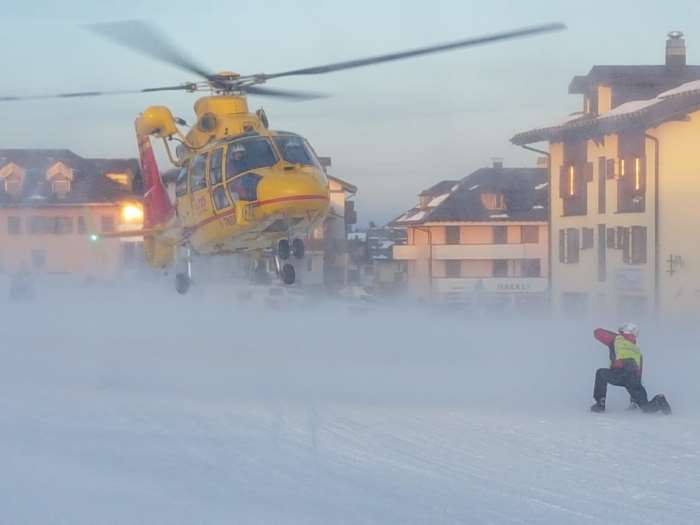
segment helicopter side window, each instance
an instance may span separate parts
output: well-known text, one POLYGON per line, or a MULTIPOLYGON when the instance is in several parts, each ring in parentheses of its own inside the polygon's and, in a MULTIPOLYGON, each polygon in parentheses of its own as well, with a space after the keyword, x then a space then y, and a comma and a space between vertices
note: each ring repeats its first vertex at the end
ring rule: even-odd
POLYGON ((210 153, 209 158, 209 172, 210 184, 213 186, 222 182, 222 169, 223 148, 218 148, 210 153))
POLYGON ((188 170, 187 166, 183 166, 180 170, 176 179, 175 191, 176 197, 181 197, 187 194, 188 186, 188 181, 187 176, 188 170))
POLYGON ((294 164, 298 164, 312 166, 317 166, 317 162, 315 161, 315 157, 305 142, 303 138, 295 135, 277 135, 274 140, 285 161, 294 164))
POLYGON ((214 189, 213 194, 213 199, 215 206, 216 210, 219 210, 230 207, 230 202, 223 185, 222 185, 214 189))
POLYGON ((235 141, 229 144, 227 152, 226 163, 226 177, 230 178, 246 171, 263 167, 269 167, 273 165, 278 161, 270 142, 266 138, 260 137, 235 141))
POLYGON ((257 201, 257 186, 262 177, 254 173, 247 173, 228 182, 227 186, 234 202, 241 201, 257 201))
POLYGON ((206 157, 203 155, 199 155, 195 157, 190 168, 190 183, 191 193, 202 189, 206 187, 205 171, 206 161, 206 157))

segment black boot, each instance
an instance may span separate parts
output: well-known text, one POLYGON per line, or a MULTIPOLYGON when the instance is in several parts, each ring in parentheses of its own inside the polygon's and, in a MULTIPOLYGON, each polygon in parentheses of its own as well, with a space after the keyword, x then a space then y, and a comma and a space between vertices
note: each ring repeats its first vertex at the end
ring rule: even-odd
POLYGON ((670 405, 667 400, 663 394, 657 394, 652 401, 653 403, 655 400, 658 405, 661 412, 666 415, 670 415, 672 411, 670 405))
POLYGON ((597 400, 595 404, 590 407, 591 412, 600 413, 605 412, 605 398, 600 398, 602 399, 597 400))

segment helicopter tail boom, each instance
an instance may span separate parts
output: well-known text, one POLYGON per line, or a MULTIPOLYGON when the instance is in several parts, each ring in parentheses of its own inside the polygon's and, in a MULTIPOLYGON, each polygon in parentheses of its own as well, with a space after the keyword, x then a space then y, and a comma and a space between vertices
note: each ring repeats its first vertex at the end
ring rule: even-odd
POLYGON ((136 120, 136 131, 139 154, 144 186, 144 229, 153 229, 165 225, 174 213, 174 209, 160 175, 149 137, 140 131, 139 119, 136 120))

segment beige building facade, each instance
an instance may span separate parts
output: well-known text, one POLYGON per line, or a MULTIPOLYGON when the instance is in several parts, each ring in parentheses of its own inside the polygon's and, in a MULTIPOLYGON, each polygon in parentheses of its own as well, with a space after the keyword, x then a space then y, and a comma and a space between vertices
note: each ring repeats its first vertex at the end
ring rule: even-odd
POLYGON ((101 172, 97 164, 68 150, 0 150, 0 272, 11 274, 23 270, 46 274, 76 274, 88 277, 109 278, 116 276, 121 270, 137 264, 142 258, 142 248, 138 238, 121 239, 101 238, 101 234, 127 229, 139 229, 142 222, 142 210, 139 196, 132 192, 134 175, 131 169, 124 174, 128 183, 121 183, 101 172))
POLYGON ((417 298, 438 303, 456 303, 479 308, 504 310, 535 305, 542 310, 547 306, 549 259, 548 255, 547 196, 546 170, 537 168, 506 168, 496 166, 479 170, 459 181, 444 181, 423 192, 419 197, 419 204, 393 221, 392 226, 407 228, 407 243, 393 246, 393 260, 407 262, 407 290, 417 298))
POLYGON ((641 318, 653 314, 672 316, 697 314, 700 307, 700 245, 697 227, 700 222, 700 147, 700 67, 686 65, 682 38, 676 33, 669 38, 667 48, 673 50, 664 66, 595 66, 586 77, 575 77, 570 88, 571 92, 583 95, 584 111, 562 125, 533 130, 516 135, 512 141, 523 146, 546 140, 549 144, 551 189, 551 231, 553 250, 551 279, 552 301, 555 311, 571 316, 601 313, 626 318, 641 318), (649 97, 639 100, 632 98, 641 95, 649 97))

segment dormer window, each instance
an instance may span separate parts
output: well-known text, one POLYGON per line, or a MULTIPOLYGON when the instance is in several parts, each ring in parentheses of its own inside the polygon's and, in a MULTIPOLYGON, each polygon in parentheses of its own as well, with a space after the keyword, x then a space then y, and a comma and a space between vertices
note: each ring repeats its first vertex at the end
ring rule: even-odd
POLYGON ((505 197, 503 193, 481 193, 481 201, 483 205, 487 210, 492 211, 502 211, 506 209, 505 197))
POLYGON ((14 163, 9 163, 0 169, 0 180, 2 180, 2 187, 4 192, 14 197, 18 197, 22 194, 25 176, 25 170, 21 167, 14 163))
POLYGON ((64 198, 70 191, 71 184, 70 180, 66 179, 59 178, 55 178, 51 183, 52 187, 52 193, 60 198, 64 198))
POLYGON ((59 198, 63 198, 71 191, 71 183, 74 177, 74 170, 59 160, 49 166, 46 173, 46 179, 50 182, 52 194, 59 198))
POLYGON ((13 175, 6 178, 4 182, 5 190, 6 193, 15 197, 19 196, 22 191, 22 179, 15 175, 13 175))

